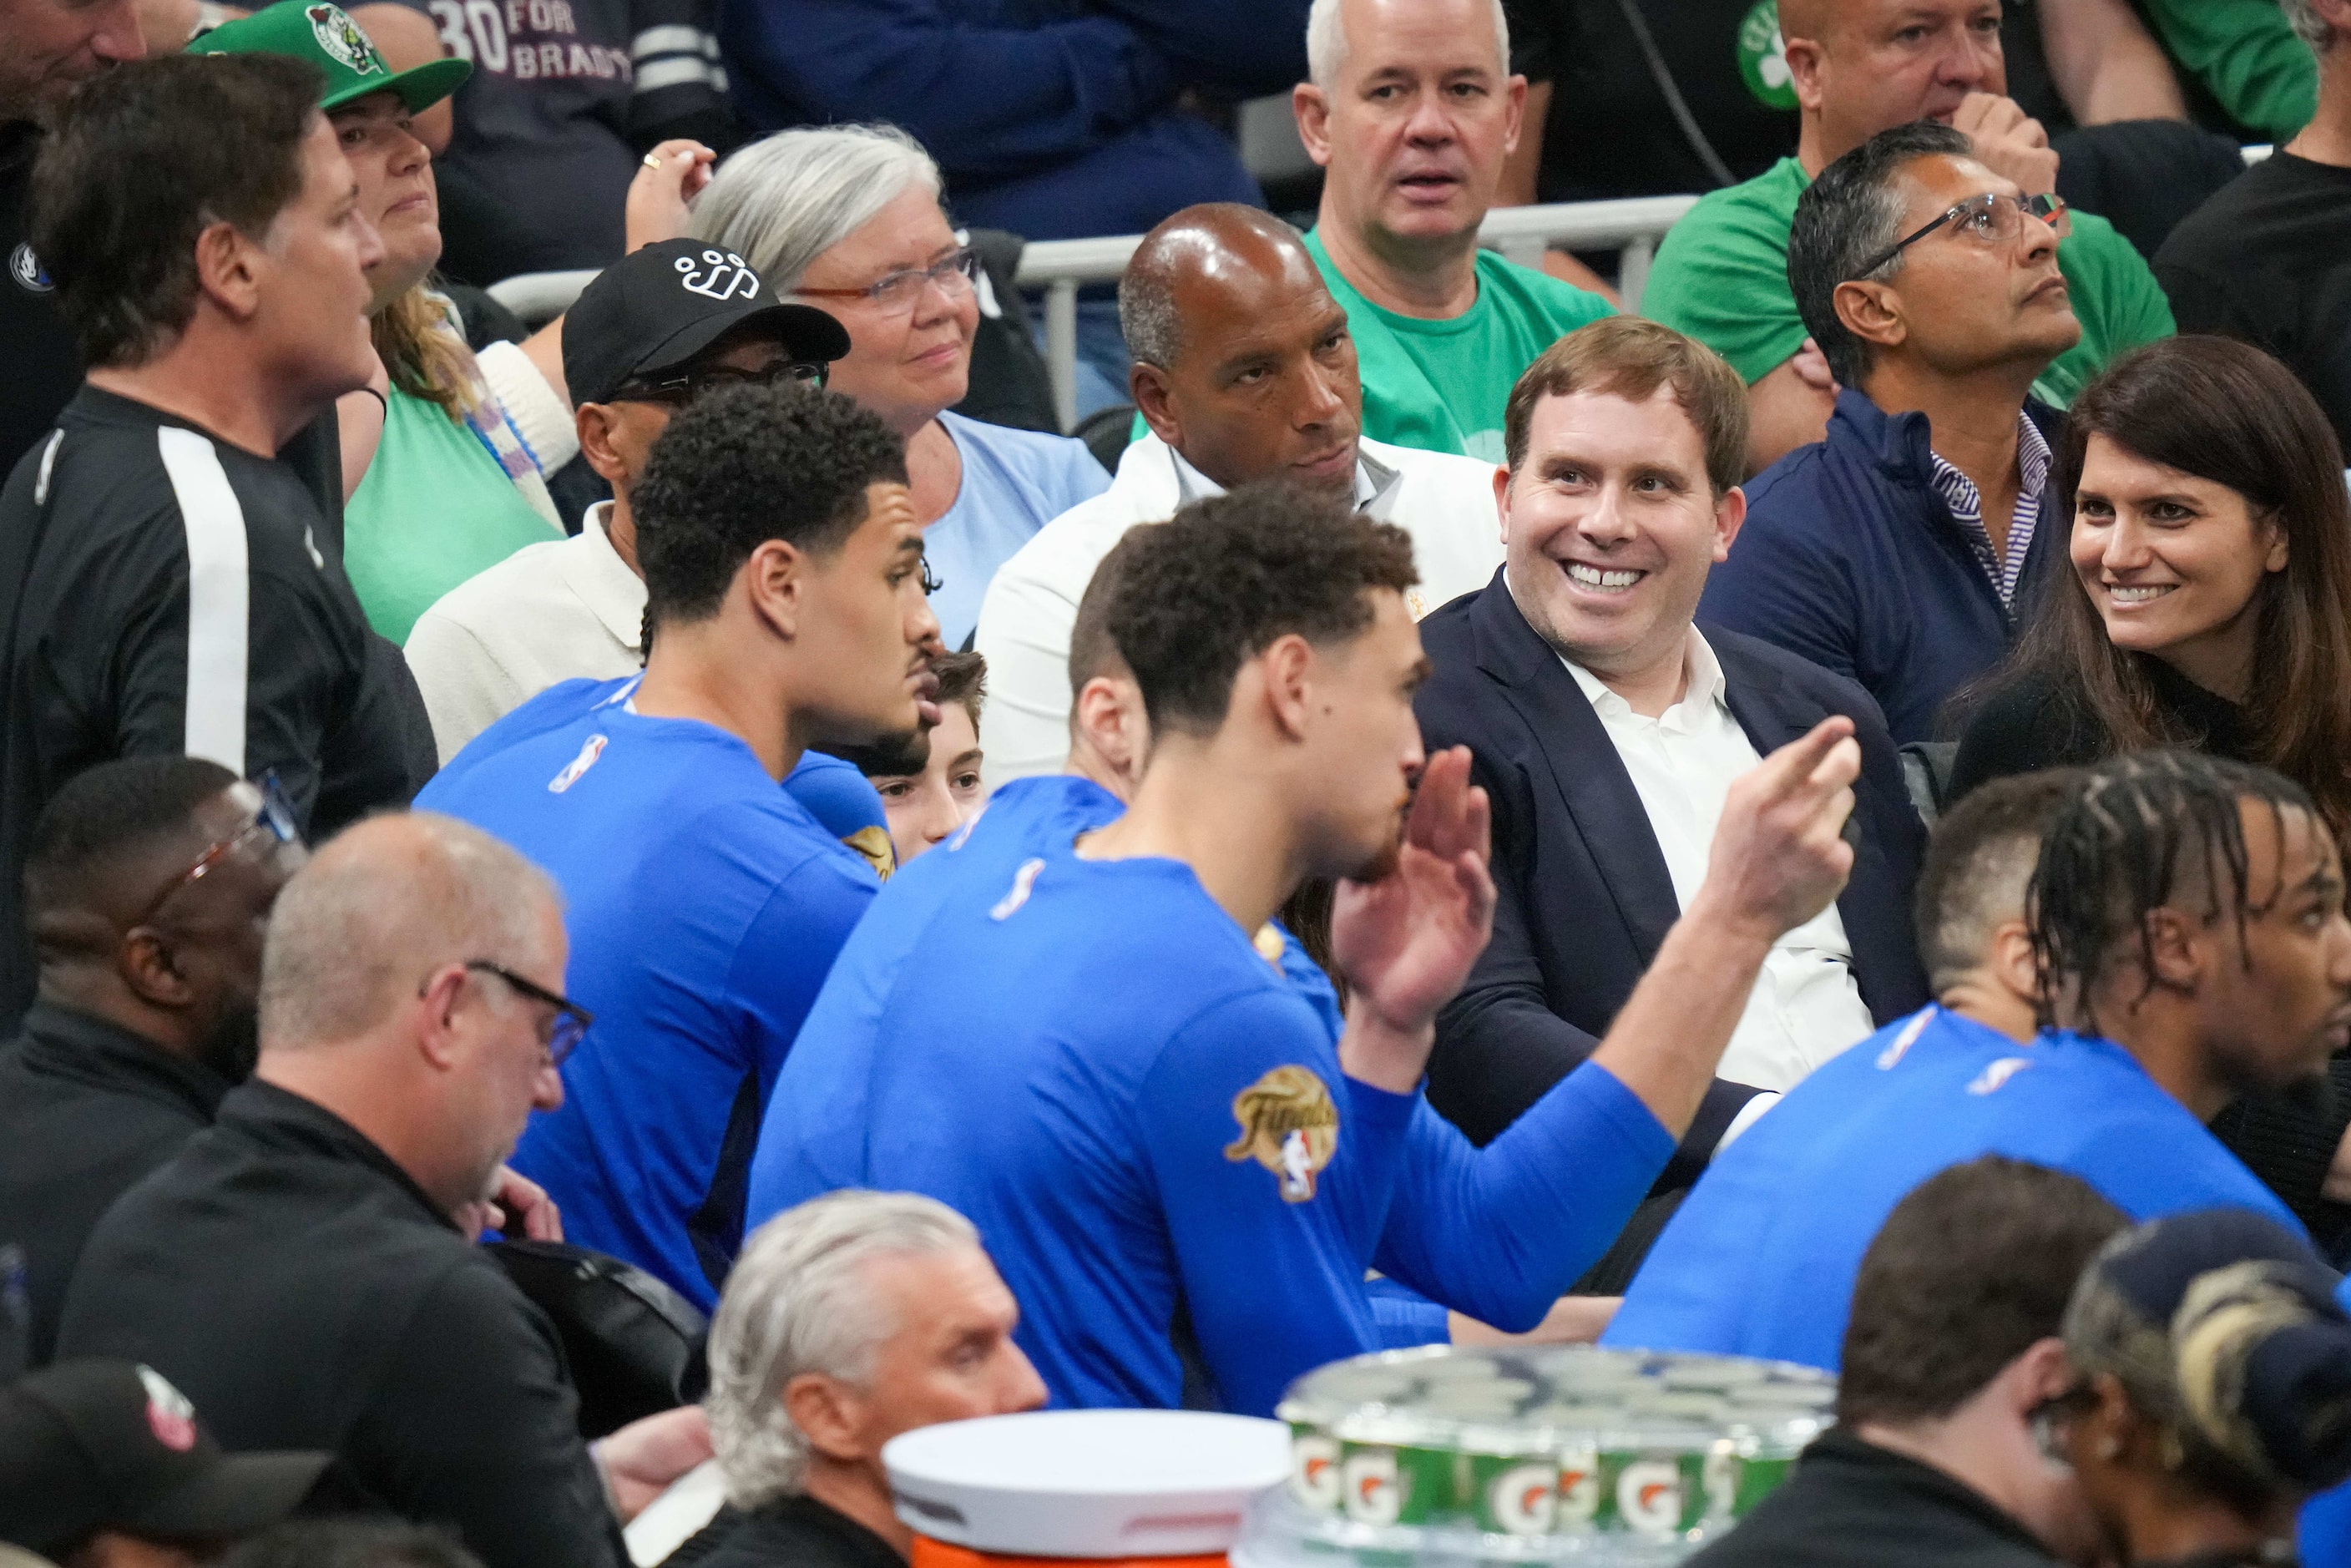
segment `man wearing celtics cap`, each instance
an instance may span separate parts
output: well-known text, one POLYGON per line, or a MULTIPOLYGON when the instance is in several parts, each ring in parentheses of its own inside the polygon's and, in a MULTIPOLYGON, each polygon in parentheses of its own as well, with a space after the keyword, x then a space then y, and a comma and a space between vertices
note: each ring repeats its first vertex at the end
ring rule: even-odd
MULTIPOLYGON (((1925 118, 1950 125, 1972 138, 1975 161, 2032 196, 2054 192, 2059 161, 2043 128, 2009 98, 2001 40, 2001 0, 1782 0, 1778 9, 1786 69, 1801 114, 1797 152, 1750 181, 1709 194, 1666 236, 1641 304, 1643 313, 1708 344, 1738 370, 1750 389, 1750 473, 1823 437, 1836 390, 1826 362, 1807 338, 1787 278, 1787 242, 1798 197, 1826 165, 1886 130, 1925 118)), ((2062 409, 2109 359, 2174 331, 2170 308, 2144 259, 2105 220, 2077 212, 2058 256, 2083 331, 2080 344, 2052 363, 2033 390, 2043 402, 2062 409)))

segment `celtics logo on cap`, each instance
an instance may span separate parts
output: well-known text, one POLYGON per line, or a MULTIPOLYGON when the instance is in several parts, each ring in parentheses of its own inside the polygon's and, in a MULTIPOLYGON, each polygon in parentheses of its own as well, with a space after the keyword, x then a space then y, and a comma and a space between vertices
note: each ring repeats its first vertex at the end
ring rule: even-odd
POLYGON ((386 72, 387 68, 369 38, 342 9, 329 3, 307 6, 305 13, 319 47, 346 68, 362 76, 386 72))
POLYGON ((1776 0, 1758 0, 1740 25, 1737 36, 1737 51, 1740 71, 1750 90, 1761 101, 1772 109, 1792 110, 1798 107, 1779 21, 1776 0))
POLYGON ((1309 1069, 1292 1065, 1273 1069, 1234 1098, 1232 1108, 1242 1134, 1223 1151, 1228 1162, 1253 1158, 1275 1176, 1283 1201, 1301 1204, 1313 1198, 1318 1173, 1329 1165, 1338 1145, 1339 1122, 1333 1101, 1322 1081, 1309 1069))

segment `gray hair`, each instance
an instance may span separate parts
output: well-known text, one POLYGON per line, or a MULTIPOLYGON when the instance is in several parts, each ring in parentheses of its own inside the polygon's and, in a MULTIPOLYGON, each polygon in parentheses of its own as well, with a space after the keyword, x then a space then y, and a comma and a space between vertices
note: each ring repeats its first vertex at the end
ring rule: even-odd
MULTIPOLYGON (((1345 0, 1312 0, 1308 16, 1306 39, 1310 81, 1326 92, 1333 89, 1348 55, 1348 42, 1342 13, 1345 0)), ((1489 0, 1500 70, 1509 75, 1510 52, 1509 24, 1501 0, 1489 0)))
POLYGON ((908 189, 919 188, 936 199, 944 186, 935 162, 914 139, 893 125, 874 124, 788 130, 751 143, 728 157, 694 204, 690 225, 691 237, 717 243, 743 256, 777 294, 789 293, 817 257, 857 230, 908 189))
POLYGON ((559 892, 547 873, 504 842, 456 819, 422 811, 387 814, 364 821, 332 841, 289 880, 274 906, 266 935, 259 1001, 261 1035, 266 1050, 299 1049, 350 1040, 371 1031, 430 971, 444 964, 484 957, 510 964, 535 958, 545 915, 561 908, 559 892))
MULTIPOLYGON (((1928 156, 1973 157, 1973 143, 1964 132, 1928 120, 1886 130, 1832 162, 1799 198, 1787 248, 1787 277, 1803 327, 1822 351, 1839 384, 1859 388, 1874 362, 1870 346, 1849 331, 1837 312, 1834 298, 1841 283, 1861 280, 1862 265, 1898 243, 1908 204, 1896 181, 1910 163, 1928 156)), ((1880 281, 1898 275, 1904 261, 1897 256, 1879 264, 1871 276, 1880 281)))
POLYGON ((792 1378, 813 1372, 857 1385, 871 1379, 880 1347, 898 1328, 879 1307, 863 1277, 866 1266, 880 1256, 939 1252, 979 1246, 976 1228, 952 1208, 925 1196, 851 1189, 822 1196, 781 1213, 752 1232, 733 1267, 713 1322, 708 1345, 710 1387, 705 1405, 729 1502, 746 1511, 801 1490, 809 1460, 808 1443, 783 1406, 782 1393, 792 1378))
POLYGON ((2332 47, 2334 33, 2331 26, 2309 0, 2279 0, 2280 6, 2295 34, 2314 50, 2323 52, 2332 47))

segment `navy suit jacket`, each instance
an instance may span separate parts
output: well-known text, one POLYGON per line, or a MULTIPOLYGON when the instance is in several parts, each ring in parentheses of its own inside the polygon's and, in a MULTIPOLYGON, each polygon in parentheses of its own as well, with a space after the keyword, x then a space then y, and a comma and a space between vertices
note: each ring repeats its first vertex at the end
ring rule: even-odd
MULTIPOLYGON (((1681 913, 1668 871, 1636 790, 1597 714, 1559 657, 1520 614, 1499 571, 1488 588, 1448 603, 1419 622, 1433 673, 1415 701, 1427 747, 1469 746, 1493 811, 1493 868, 1499 895, 1493 936, 1460 995, 1440 1013, 1427 1092, 1433 1104, 1482 1145, 1593 1051, 1681 913)), ((1908 799, 1898 754, 1876 704, 1856 684, 1753 638, 1701 625, 1723 669, 1729 710, 1761 755, 1800 737, 1832 713, 1853 717, 1864 758, 1853 821, 1859 826, 1855 867, 1838 902, 1862 998, 1880 1025, 1922 1007, 1928 994, 1912 929, 1911 897, 1925 835, 1908 799)), ((1667 1189, 1695 1179, 1738 1110, 1759 1091, 1717 1080, 1659 1186, 1667 1189)))

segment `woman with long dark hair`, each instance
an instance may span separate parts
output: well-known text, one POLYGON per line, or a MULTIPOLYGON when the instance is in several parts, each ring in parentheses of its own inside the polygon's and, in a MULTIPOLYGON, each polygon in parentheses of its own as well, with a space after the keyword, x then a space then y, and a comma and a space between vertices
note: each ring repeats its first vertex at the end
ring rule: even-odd
POLYGON ((2339 836, 2351 829, 2351 507, 2341 449, 2320 406, 2290 371, 2260 350, 2227 339, 2189 336, 2157 342, 2116 362, 2074 402, 2058 450, 2053 491, 2070 514, 2072 572, 2047 584, 2016 651, 1971 701, 1952 779, 1955 797, 1987 779, 2156 746, 2183 746, 2273 768, 2309 791, 2339 836))

